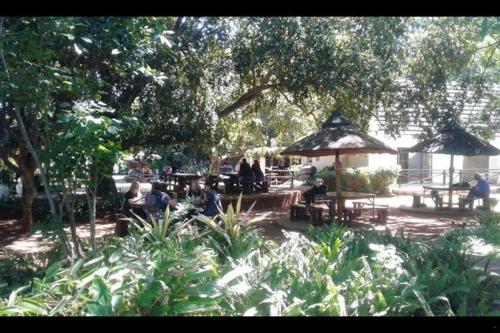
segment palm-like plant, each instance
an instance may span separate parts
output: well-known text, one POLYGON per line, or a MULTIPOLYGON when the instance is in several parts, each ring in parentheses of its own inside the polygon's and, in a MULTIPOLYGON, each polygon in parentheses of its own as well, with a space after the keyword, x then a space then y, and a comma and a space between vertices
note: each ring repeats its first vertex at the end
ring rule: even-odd
POLYGON ((181 224, 176 228, 169 233, 169 228, 172 224, 174 218, 173 214, 170 214, 170 210, 168 205, 162 218, 157 218, 154 214, 150 214, 150 219, 151 223, 142 218, 134 213, 135 217, 142 224, 143 228, 136 222, 132 220, 133 225, 143 232, 143 236, 154 242, 163 242, 176 236, 188 223, 188 222, 181 224))
POLYGON ((248 227, 256 222, 256 218, 248 220, 248 217, 256 202, 254 202, 244 215, 244 220, 240 217, 242 194, 239 195, 235 210, 230 203, 225 214, 221 209, 219 214, 212 218, 200 214, 192 218, 203 223, 216 233, 217 236, 221 237, 224 241, 223 248, 216 241, 214 244, 218 249, 219 251, 228 256, 234 257, 240 255, 253 244, 257 238, 254 230, 248 227))

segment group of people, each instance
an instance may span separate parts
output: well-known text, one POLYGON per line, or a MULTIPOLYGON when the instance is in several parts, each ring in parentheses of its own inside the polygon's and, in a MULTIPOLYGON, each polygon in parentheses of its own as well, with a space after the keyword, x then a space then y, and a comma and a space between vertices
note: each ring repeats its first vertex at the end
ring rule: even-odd
MULTIPOLYGON (((134 214, 142 218, 147 219, 150 214, 159 219, 163 218, 167 207, 170 207, 170 210, 175 210, 177 205, 176 197, 172 198, 167 193, 162 191, 162 187, 160 183, 153 183, 151 192, 145 197, 141 194, 139 182, 135 181, 131 185, 129 189, 125 194, 122 206, 122 213, 128 217, 134 217, 134 214), (136 207, 141 203, 140 208, 136 207)), ((222 211, 222 206, 220 196, 213 187, 207 184, 203 189, 199 188, 194 190, 192 194, 200 199, 200 203, 204 208, 203 215, 212 217, 218 214, 222 211)))

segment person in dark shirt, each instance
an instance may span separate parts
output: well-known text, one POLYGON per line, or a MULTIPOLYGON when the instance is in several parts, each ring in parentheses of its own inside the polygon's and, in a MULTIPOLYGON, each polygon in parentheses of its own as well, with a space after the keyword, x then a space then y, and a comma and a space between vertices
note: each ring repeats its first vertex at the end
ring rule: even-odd
POLYGON ((176 204, 175 200, 172 200, 168 194, 161 191, 161 184, 157 183, 153 183, 151 192, 146 199, 146 203, 147 209, 149 214, 151 214, 159 219, 162 219, 167 206, 170 206, 170 210, 175 209, 176 204))
POLYGON ((211 217, 218 215, 222 210, 222 206, 220 198, 220 195, 215 191, 214 187, 209 186, 211 185, 206 184, 205 187, 205 193, 204 204, 205 202, 207 209, 202 213, 206 216, 211 217))
POLYGON ((239 171, 240 181, 244 182, 245 181, 253 181, 255 180, 255 176, 251 166, 250 165, 247 161, 246 158, 243 158, 241 163, 239 171))
POLYGON ((142 199, 142 195, 140 191, 140 186, 139 182, 135 181, 133 181, 129 189, 125 194, 123 203, 122 208, 122 212, 125 216, 129 217, 133 216, 132 212, 140 216, 145 214, 144 213, 144 212, 140 210, 134 209, 131 208, 130 204, 136 202, 140 201, 142 199))
POLYGON ((246 193, 250 193, 252 190, 253 183, 255 182, 255 175, 250 165, 247 161, 246 158, 243 158, 240 167, 239 171, 240 181, 243 186, 243 192, 246 193))
POLYGON ((255 176, 255 180, 258 182, 260 182, 264 181, 264 175, 263 171, 262 171, 258 160, 254 160, 254 162, 251 168, 255 176))

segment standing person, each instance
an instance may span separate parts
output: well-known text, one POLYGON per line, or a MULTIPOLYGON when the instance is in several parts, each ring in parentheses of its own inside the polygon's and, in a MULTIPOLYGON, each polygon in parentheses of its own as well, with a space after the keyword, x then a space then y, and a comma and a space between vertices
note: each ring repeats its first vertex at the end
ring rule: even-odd
POLYGON ((210 217, 212 217, 218 215, 222 210, 222 206, 220 198, 220 195, 216 192, 214 187, 209 185, 210 184, 205 184, 205 197, 203 201, 207 208, 206 209, 203 213, 203 215, 210 217))
POLYGON ((142 195, 140 191, 140 186, 139 182, 135 181, 130 185, 130 186, 128 191, 125 193, 124 200, 122 206, 122 214, 128 217, 132 217, 133 216, 132 212, 140 216, 144 216, 144 212, 133 209, 132 208, 130 204, 139 202, 142 198, 142 195))
POLYGON ((254 160, 254 162, 251 168, 255 176, 255 180, 258 182, 260 182, 264 181, 264 175, 263 171, 262 171, 258 160, 254 160))
POLYGON ((244 157, 241 162, 240 168, 239 170, 240 182, 242 183, 244 192, 247 193, 251 192, 251 188, 253 183, 255 180, 255 176, 251 166, 250 165, 244 157))

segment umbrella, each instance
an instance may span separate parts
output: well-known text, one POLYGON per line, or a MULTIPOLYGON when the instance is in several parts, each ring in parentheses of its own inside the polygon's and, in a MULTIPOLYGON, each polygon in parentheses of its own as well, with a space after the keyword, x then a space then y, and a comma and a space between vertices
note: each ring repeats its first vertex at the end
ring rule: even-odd
POLYGON ((472 156, 479 155, 486 155, 491 156, 500 154, 500 150, 488 143, 478 138, 465 130, 455 119, 451 119, 447 126, 442 129, 437 136, 423 141, 410 148, 405 149, 405 151, 412 152, 424 152, 442 154, 449 154, 450 155, 449 200, 449 207, 451 210, 452 198, 452 191, 451 189, 453 181, 454 163, 454 155, 472 156))
MULTIPOLYGON (((335 111, 331 115, 325 122, 319 130, 303 138, 290 146, 281 153, 283 155, 297 155, 311 157, 335 155, 336 188, 337 194, 337 199, 341 198, 341 165, 339 155, 344 154, 375 153, 388 153, 395 154, 398 152, 387 146, 381 141, 366 134, 362 133, 352 126, 349 120, 343 116, 339 111, 335 111)), ((341 216, 340 200, 336 201, 338 206, 337 213, 340 221, 341 216)))

